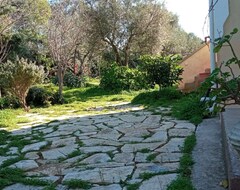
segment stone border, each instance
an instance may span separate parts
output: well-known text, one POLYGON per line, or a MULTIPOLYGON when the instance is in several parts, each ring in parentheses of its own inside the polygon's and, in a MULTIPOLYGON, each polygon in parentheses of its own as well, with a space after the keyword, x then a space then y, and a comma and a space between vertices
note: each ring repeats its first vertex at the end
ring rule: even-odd
POLYGON ((239 190, 240 184, 240 157, 238 153, 230 142, 228 136, 230 132, 231 127, 239 121, 240 109, 240 107, 229 107, 231 108, 226 108, 226 111, 220 114, 220 118, 221 126, 223 137, 223 145, 225 158, 226 168, 228 179, 229 190, 239 190))

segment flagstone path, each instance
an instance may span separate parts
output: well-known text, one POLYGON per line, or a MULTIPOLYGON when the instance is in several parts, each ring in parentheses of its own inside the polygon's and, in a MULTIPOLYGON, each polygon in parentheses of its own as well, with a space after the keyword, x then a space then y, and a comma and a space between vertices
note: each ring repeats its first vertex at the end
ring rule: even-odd
MULTIPOLYGON (((89 115, 75 115, 62 117, 50 122, 29 128, 28 124, 22 126, 20 130, 13 131, 11 135, 24 135, 24 138, 31 141, 20 150, 15 147, 10 147, 7 156, 0 156, 0 166, 6 159, 17 157, 19 154, 24 155, 24 159, 13 164, 9 167, 23 169, 29 178, 33 178, 51 182, 57 184, 56 190, 65 190, 70 189, 65 183, 74 180, 80 180, 87 182, 91 185, 91 190, 126 190, 129 184, 140 184, 139 190, 166 190, 169 183, 177 177, 177 171, 181 155, 181 150, 185 137, 192 134, 195 130, 195 126, 187 121, 181 121, 162 115, 169 112, 169 109, 160 107, 153 111, 142 110, 140 107, 126 106, 117 106, 115 110, 105 114, 89 115), (143 177, 150 173, 155 175, 149 178, 143 177)), ((3 189, 6 190, 36 190, 45 189, 42 187, 27 186, 20 184, 14 184, 3 189)), ((31 115, 35 122, 43 119, 40 115, 35 114, 31 115)))

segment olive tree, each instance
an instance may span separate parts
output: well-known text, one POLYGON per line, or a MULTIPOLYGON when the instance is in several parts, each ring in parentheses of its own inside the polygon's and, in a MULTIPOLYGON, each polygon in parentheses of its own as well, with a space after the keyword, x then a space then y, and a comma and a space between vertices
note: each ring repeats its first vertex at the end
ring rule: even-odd
POLYGON ((42 82, 42 81, 44 77, 44 72, 43 68, 38 66, 33 62, 29 62, 25 59, 21 58, 13 62, 12 61, 8 61, 5 63, 0 65, 0 85, 4 87, 7 91, 14 95, 18 98, 20 103, 26 112, 30 109, 29 108, 26 103, 26 97, 29 90, 29 89, 33 84, 42 82))
POLYGON ((158 53, 159 48, 164 41, 167 37, 167 33, 165 30, 165 26, 169 24, 169 15, 165 8, 160 4, 155 1, 151 0, 108 0, 104 1, 90 0, 85 0, 85 1, 89 8, 89 19, 94 27, 92 32, 112 50, 115 56, 115 60, 119 65, 123 65, 128 66, 129 58, 132 53, 144 50, 144 53, 158 53))

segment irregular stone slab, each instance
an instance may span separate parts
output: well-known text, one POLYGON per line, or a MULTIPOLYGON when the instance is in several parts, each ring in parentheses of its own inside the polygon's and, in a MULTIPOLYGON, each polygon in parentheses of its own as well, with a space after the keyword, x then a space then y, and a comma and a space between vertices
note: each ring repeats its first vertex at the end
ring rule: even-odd
POLYGON ((59 148, 51 149, 52 150, 43 151, 42 154, 43 158, 48 160, 52 160, 60 158, 63 158, 68 157, 66 156, 76 150, 77 146, 78 145, 73 145, 75 146, 67 146, 59 148))
POLYGON ((2 190, 43 190, 44 188, 45 187, 30 186, 25 185, 18 183, 13 185, 3 188, 5 189, 2 190))
POLYGON ((91 139, 82 140, 82 141, 85 146, 90 146, 103 145, 116 146, 120 146, 124 144, 116 141, 111 140, 101 139, 89 138, 91 139))
POLYGON ((167 144, 162 147, 155 150, 156 152, 169 153, 177 152, 181 152, 182 146, 183 148, 184 140, 186 139, 182 138, 172 138, 167 144))
POLYGON ((70 137, 61 139, 58 140, 52 141, 51 147, 54 148, 61 146, 72 146, 72 145, 74 146, 76 142, 76 137, 70 137))
MULTIPOLYGON (((53 183, 57 182, 60 178, 59 176, 49 176, 45 177, 42 177, 36 178, 43 181, 45 181, 53 183)), ((34 178, 33 177, 33 179, 34 179, 34 178)))
POLYGON ((72 164, 66 163, 54 163, 52 164, 48 164, 42 165, 34 170, 34 172, 27 172, 30 174, 35 175, 37 174, 43 176, 43 175, 46 176, 58 176, 63 175, 63 171, 64 169, 69 167, 72 164))
POLYGON ((144 138, 138 137, 127 136, 123 136, 123 137, 118 140, 119 141, 121 142, 134 143, 132 142, 136 143, 141 142, 145 139, 144 138))
POLYGON ((137 152, 136 157, 135 155, 135 160, 133 160, 137 163, 142 163, 149 162, 148 160, 147 162, 147 157, 153 153, 143 153, 137 152))
POLYGON ((143 122, 146 118, 146 116, 137 116, 129 114, 127 115, 123 115, 118 117, 122 120, 122 121, 130 123, 139 123, 143 122))
POLYGON ((181 122, 177 121, 177 123, 175 127, 175 128, 180 129, 188 129, 192 131, 192 132, 195 131, 196 127, 194 124, 190 123, 185 121, 186 122, 181 122))
POLYGON ((38 167, 39 167, 37 163, 33 160, 22 160, 8 167, 13 168, 23 169, 21 170, 26 171, 34 169, 38 167))
POLYGON ((105 121, 103 124, 109 127, 113 127, 118 126, 123 123, 124 123, 124 122, 118 119, 111 121, 105 121))
POLYGON ((81 125, 77 128, 83 133, 88 133, 93 132, 97 132, 98 130, 95 126, 89 125, 82 125, 81 127, 81 125))
POLYGON ((158 155, 154 160, 154 161, 162 163, 166 163, 169 162, 167 163, 175 162, 179 162, 182 155, 182 153, 162 153, 158 155))
POLYGON ((129 128, 124 128, 120 131, 126 135, 123 136, 127 137, 129 136, 132 137, 140 137, 140 138, 144 136, 151 134, 145 129, 131 127, 129 128))
POLYGON ((162 142, 158 142, 160 143, 146 143, 130 144, 126 144, 121 148, 122 152, 136 152, 141 150, 144 149, 154 150, 155 149, 161 145, 165 143, 162 142))
POLYGON ((83 147, 79 148, 81 152, 86 153, 92 153, 103 152, 107 152, 116 150, 118 148, 111 146, 95 146, 93 147, 83 147))
POLYGON ((96 132, 83 133, 79 131, 77 131, 73 134, 76 136, 82 139, 89 139, 90 137, 88 136, 95 135, 98 133, 96 132))
POLYGON ((114 185, 104 186, 99 186, 91 188, 90 190, 122 190, 121 186, 117 184, 112 184, 114 185))
POLYGON ((55 126, 58 126, 62 123, 59 121, 54 121, 56 122, 52 122, 47 125, 51 127, 55 126))
POLYGON ((149 115, 143 122, 143 124, 154 124, 152 123, 156 124, 160 124, 161 119, 162 119, 161 115, 149 115))
POLYGON ((66 163, 73 163, 78 162, 84 158, 86 157, 83 153, 82 155, 76 156, 72 158, 67 159, 62 162, 66 163))
POLYGON ((101 130, 98 134, 92 136, 92 137, 101 139, 114 140, 116 141, 121 135, 119 132, 113 129, 107 128, 109 129, 105 129, 101 130))
POLYGON ((115 154, 113 160, 120 163, 131 163, 132 162, 134 158, 134 154, 132 153, 118 153, 120 154, 115 154))
POLYGON ((170 129, 168 132, 168 133, 170 137, 185 137, 189 136, 193 134, 193 133, 194 132, 189 129, 178 129, 174 128, 176 129, 170 129))
POLYGON ((36 151, 40 150, 40 149, 48 144, 48 142, 47 141, 43 141, 43 142, 34 143, 34 144, 27 145, 23 148, 21 152, 23 153, 31 151, 36 151))
POLYGON ((35 160, 39 158, 38 152, 29 152, 27 153, 26 153, 24 157, 31 160, 35 160))
POLYGON ((30 135, 32 133, 31 130, 32 129, 25 129, 19 130, 20 129, 11 131, 11 135, 13 136, 22 135, 30 135))
POLYGON ((91 170, 87 170, 79 172, 74 173, 70 173, 66 174, 64 178, 63 177, 63 182, 65 182, 73 179, 77 179, 85 181, 88 181, 92 183, 105 183, 109 184, 114 183, 118 183, 121 181, 125 181, 127 178, 132 172, 134 168, 133 166, 124 166, 126 167, 108 168, 98 168, 91 170))
POLYGON ((18 147, 10 147, 8 152, 7 153, 8 155, 17 154, 18 154, 18 147))
POLYGON ((56 130, 58 131, 55 131, 44 136, 46 138, 47 138, 57 137, 70 135, 74 132, 72 131, 62 131, 56 130))
POLYGON ((167 142, 168 138, 167 133, 166 131, 160 131, 156 133, 150 137, 144 140, 143 142, 167 142))
POLYGON ((48 128, 36 130, 45 134, 47 134, 53 132, 55 130, 51 127, 48 127, 48 128))
POLYGON ((101 163, 105 163, 111 160, 111 157, 110 159, 109 155, 102 153, 98 154, 95 154, 81 161, 80 163, 85 164, 92 164, 101 163))
POLYGON ((67 124, 63 124, 59 125, 58 130, 56 131, 61 131, 59 132, 65 131, 73 133, 74 132, 80 129, 80 126, 79 125, 75 125, 68 123, 67 124))
POLYGON ((62 185, 57 185, 56 188, 56 190, 68 190, 70 189, 66 186, 62 185))
POLYGON ((164 172, 175 171, 176 168, 177 170, 176 166, 178 166, 176 163, 174 167, 174 163, 173 162, 173 166, 172 166, 168 164, 149 163, 139 163, 141 164, 136 164, 136 169, 134 173, 132 178, 135 179, 139 178, 141 174, 146 173, 157 173, 164 172))
POLYGON ((153 177, 150 179, 143 182, 139 189, 140 190, 149 190, 147 189, 156 190, 166 190, 168 185, 174 180, 177 178, 177 174, 168 174, 166 175, 161 175, 153 177))

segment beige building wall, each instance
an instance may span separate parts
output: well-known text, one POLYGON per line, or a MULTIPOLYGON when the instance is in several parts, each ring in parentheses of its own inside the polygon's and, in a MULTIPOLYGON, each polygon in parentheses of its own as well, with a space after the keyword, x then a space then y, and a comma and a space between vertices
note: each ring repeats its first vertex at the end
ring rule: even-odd
MULTIPOLYGON (((231 42, 238 57, 240 60, 240 0, 228 0, 229 2, 229 15, 224 25, 224 34, 230 34, 234 28, 238 28, 238 30, 239 30, 237 34, 235 34, 231 41, 231 42)), ((221 49, 222 50, 218 53, 217 60, 217 65, 219 66, 223 61, 225 62, 229 59, 233 57, 229 47, 226 46, 221 49)), ((233 69, 235 73, 236 74, 240 75, 240 69, 235 65, 234 69, 233 69)), ((229 69, 228 68, 224 68, 225 71, 229 71, 229 69)))
POLYGON ((180 76, 183 78, 180 84, 179 85, 179 89, 184 89, 185 84, 188 83, 193 83, 195 80, 195 76, 196 76, 200 73, 204 73, 206 69, 209 69, 210 67, 210 53, 208 45, 205 45, 201 47, 201 48, 191 55, 187 57, 182 61, 180 65, 182 66, 184 70, 182 75, 180 76))

